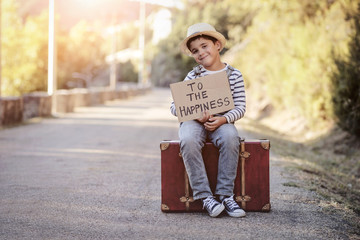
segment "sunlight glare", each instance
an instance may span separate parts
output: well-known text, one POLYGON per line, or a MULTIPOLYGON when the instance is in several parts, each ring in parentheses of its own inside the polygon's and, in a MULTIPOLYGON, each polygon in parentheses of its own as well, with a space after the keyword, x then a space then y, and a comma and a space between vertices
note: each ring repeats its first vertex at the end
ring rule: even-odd
POLYGON ((99 0, 75 0, 74 3, 82 6, 83 7, 91 8, 92 7, 99 3, 101 3, 101 1, 99 0))

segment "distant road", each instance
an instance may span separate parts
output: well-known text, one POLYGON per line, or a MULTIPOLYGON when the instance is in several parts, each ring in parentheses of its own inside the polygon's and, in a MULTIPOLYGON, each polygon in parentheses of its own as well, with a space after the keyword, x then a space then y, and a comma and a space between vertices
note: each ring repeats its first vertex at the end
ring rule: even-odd
MULTIPOLYGON (((155 89, 150 93, 127 100, 114 101, 101 106, 79 108, 76 112, 62 115, 57 118, 44 119, 36 123, 0 130, 0 239, 302 239, 349 239, 350 225, 332 213, 324 213, 323 209, 327 205, 314 193, 299 188, 283 186, 292 179, 283 169, 281 160, 271 154, 271 197, 272 211, 268 213, 248 213, 246 218, 234 219, 224 215, 216 219, 211 218, 205 213, 161 213, 160 208, 161 189, 160 180, 160 141, 166 139, 177 139, 178 123, 176 118, 171 115, 169 109, 171 98, 169 89, 155 89)), ((246 137, 250 133, 245 133, 239 128, 241 135, 246 137)))

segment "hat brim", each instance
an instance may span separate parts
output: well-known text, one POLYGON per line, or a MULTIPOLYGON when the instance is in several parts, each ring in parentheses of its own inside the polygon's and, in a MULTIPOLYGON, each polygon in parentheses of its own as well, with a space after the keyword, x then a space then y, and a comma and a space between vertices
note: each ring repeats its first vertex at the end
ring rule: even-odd
POLYGON ((201 32, 195 33, 189 36, 183 40, 180 44, 180 48, 181 52, 190 56, 192 56, 192 54, 188 48, 187 45, 188 40, 194 37, 201 35, 205 35, 213 37, 219 41, 221 45, 220 50, 220 51, 225 47, 226 41, 225 37, 220 33, 219 32, 211 31, 203 31, 201 32))

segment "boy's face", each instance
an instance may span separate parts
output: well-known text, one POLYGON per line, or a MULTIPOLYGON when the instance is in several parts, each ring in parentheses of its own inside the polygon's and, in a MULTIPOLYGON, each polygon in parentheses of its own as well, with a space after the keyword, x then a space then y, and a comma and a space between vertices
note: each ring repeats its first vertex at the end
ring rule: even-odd
POLYGON ((189 49, 197 63, 203 65, 206 69, 211 70, 221 70, 216 68, 221 64, 219 51, 221 47, 221 45, 219 41, 214 42, 210 40, 201 37, 192 41, 189 46, 189 49))

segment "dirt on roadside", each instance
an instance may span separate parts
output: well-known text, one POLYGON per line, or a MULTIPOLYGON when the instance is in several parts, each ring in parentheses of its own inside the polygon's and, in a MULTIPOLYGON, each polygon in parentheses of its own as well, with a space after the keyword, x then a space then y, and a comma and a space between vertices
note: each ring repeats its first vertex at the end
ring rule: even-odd
POLYGON ((327 202, 325 207, 323 208, 325 212, 335 213, 345 220, 351 223, 354 227, 356 235, 360 235, 360 139, 355 137, 333 125, 316 132, 311 132, 305 127, 297 126, 293 122, 291 126, 281 123, 278 118, 267 117, 269 118, 258 121, 250 118, 244 119, 242 127, 254 133, 258 137, 270 139, 272 146, 272 151, 286 161, 286 170, 293 176, 294 180, 285 184, 286 186, 304 188, 316 192, 322 196, 327 202))

